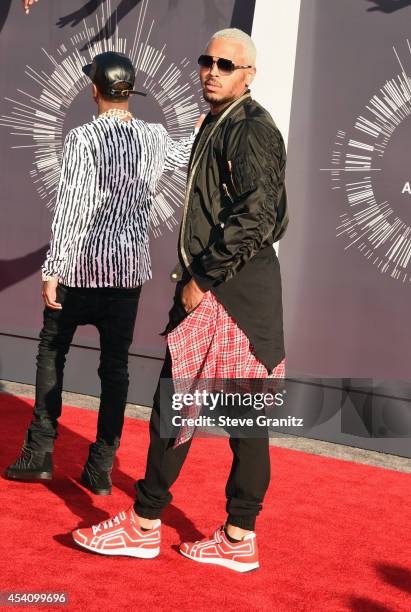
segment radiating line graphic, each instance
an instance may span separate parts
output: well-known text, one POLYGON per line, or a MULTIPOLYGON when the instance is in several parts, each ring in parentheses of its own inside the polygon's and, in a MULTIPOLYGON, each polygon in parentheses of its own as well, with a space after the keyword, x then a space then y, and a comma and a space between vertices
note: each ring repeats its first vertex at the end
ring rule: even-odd
MULTIPOLYGON (((337 236, 345 240, 345 250, 355 247, 380 271, 404 283, 411 282, 411 228, 395 210, 396 202, 379 201, 375 180, 375 176, 384 171, 384 155, 389 147, 392 135, 411 114, 411 79, 397 50, 393 46, 393 50, 400 67, 400 73, 382 86, 377 94, 373 95, 365 107, 365 111, 356 118, 351 136, 341 129, 337 132, 331 156, 330 167, 319 169, 329 172, 333 191, 344 190, 348 210, 340 216, 340 220, 337 230, 337 236)), ((411 62, 411 45, 407 38, 407 62, 411 62)))
MULTIPOLYGON (((37 191, 47 207, 53 207, 58 185, 64 136, 64 123, 71 106, 79 93, 90 85, 89 79, 83 74, 81 67, 99 53, 111 50, 126 53, 135 65, 137 82, 158 104, 163 114, 165 127, 171 136, 176 139, 191 134, 196 119, 203 110, 200 106, 201 88, 196 71, 187 57, 178 62, 171 61, 167 56, 166 44, 157 49, 150 41, 156 22, 148 17, 148 0, 141 0, 134 39, 129 40, 121 36, 118 27, 110 39, 90 43, 112 14, 111 0, 102 3, 100 14, 83 21, 83 29, 72 36, 68 45, 61 44, 53 55, 46 50, 42 50, 51 66, 49 71, 38 70, 30 65, 26 66, 27 85, 6 99, 12 106, 10 114, 0 116, 0 125, 10 128, 17 141, 13 148, 33 148, 33 167, 30 174, 37 191)), ((183 202, 185 182, 185 172, 178 170, 163 175, 158 187, 158 191, 151 217, 151 226, 154 236, 159 236, 163 225, 171 230, 177 225, 176 210, 183 202)))

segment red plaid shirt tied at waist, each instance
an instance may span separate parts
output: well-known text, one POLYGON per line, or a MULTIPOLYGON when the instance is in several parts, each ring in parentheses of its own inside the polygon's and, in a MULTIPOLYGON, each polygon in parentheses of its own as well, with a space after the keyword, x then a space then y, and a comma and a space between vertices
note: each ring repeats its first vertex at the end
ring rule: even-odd
MULTIPOLYGON (((249 340, 211 291, 207 291, 198 307, 193 311, 173 330, 167 334, 167 341, 172 360, 172 374, 176 392, 187 392, 187 381, 194 381, 198 379, 210 379, 285 378, 285 360, 276 366, 270 376, 264 365, 255 357, 249 340)), ((194 432, 195 426, 182 425, 175 441, 175 447, 189 440, 194 432)), ((181 414, 184 420, 194 418, 200 414, 201 406, 192 405, 183 407, 181 414)))

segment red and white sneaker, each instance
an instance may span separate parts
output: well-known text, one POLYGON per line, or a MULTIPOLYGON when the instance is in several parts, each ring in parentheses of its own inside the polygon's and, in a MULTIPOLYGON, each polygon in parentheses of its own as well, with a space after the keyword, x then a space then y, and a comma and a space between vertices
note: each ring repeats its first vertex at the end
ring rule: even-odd
POLYGON ((192 543, 181 543, 179 550, 184 556, 201 563, 214 564, 226 567, 238 572, 247 572, 259 568, 257 540, 254 532, 247 534, 241 541, 234 543, 230 542, 225 533, 223 526, 215 531, 214 536, 192 543))
POLYGON ((161 533, 161 521, 157 520, 152 529, 146 531, 141 529, 138 522, 138 518, 132 505, 128 510, 124 511, 113 517, 89 528, 78 529, 72 533, 73 540, 81 547, 98 554, 115 556, 116 555, 137 557, 138 558, 152 558, 157 557, 160 551, 161 533))

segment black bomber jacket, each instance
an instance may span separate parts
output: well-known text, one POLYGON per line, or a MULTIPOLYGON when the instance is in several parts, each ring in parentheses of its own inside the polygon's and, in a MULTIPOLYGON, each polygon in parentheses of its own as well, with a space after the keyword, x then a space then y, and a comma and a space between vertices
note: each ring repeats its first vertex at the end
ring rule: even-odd
POLYGON ((281 238, 287 226, 288 220, 284 179, 286 157, 283 139, 269 113, 247 93, 227 109, 225 117, 208 140, 203 155, 200 150, 204 144, 204 136, 210 132, 222 115, 208 115, 195 141, 188 173, 187 192, 179 242, 179 261, 202 289, 206 290, 230 279, 258 252, 281 238), (200 152, 201 158, 196 166, 196 157, 200 152))

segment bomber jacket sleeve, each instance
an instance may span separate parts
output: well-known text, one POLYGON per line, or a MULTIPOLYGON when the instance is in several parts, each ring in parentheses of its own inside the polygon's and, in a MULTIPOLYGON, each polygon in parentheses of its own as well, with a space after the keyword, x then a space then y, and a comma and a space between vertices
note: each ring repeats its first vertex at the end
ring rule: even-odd
POLYGON ((282 195, 285 160, 285 150, 282 138, 276 127, 258 120, 248 119, 235 124, 230 130, 226 149, 227 179, 226 189, 231 201, 230 208, 219 238, 192 262, 191 271, 198 285, 205 291, 218 284, 228 280, 234 275, 260 250, 262 245, 273 232, 276 224, 278 202, 282 195))

